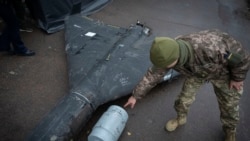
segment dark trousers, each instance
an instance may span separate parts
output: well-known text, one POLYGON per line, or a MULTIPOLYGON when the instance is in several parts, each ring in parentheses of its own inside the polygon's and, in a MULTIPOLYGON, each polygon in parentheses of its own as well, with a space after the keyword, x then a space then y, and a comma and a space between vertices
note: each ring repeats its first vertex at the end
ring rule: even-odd
POLYGON ((246 0, 248 11, 250 11, 250 0, 246 0))
POLYGON ((18 53, 23 53, 27 51, 27 49, 22 41, 20 36, 19 25, 18 19, 14 13, 12 6, 9 4, 1 4, 0 2, 0 15, 1 17, 4 21, 6 25, 6 26, 0 37, 0 51, 11 51, 11 47, 10 45, 12 44, 14 51, 18 53))
POLYGON ((26 17, 25 15, 26 15, 24 4, 23 5, 22 0, 12 0, 13 7, 15 10, 14 9, 17 19, 18 17, 19 23, 20 23, 24 22, 26 17))

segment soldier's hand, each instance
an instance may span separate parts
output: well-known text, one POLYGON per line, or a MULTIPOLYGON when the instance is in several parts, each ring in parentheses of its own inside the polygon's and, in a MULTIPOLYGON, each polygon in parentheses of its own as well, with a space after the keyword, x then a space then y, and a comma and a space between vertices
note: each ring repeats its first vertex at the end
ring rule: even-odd
POLYGON ((230 89, 235 88, 237 90, 241 90, 243 87, 243 81, 238 82, 236 81, 231 80, 230 83, 230 87, 229 85, 230 89))
POLYGON ((128 100, 126 104, 125 103, 124 107, 130 106, 132 110, 133 107, 134 108, 135 105, 137 100, 132 96, 128 99, 128 100))

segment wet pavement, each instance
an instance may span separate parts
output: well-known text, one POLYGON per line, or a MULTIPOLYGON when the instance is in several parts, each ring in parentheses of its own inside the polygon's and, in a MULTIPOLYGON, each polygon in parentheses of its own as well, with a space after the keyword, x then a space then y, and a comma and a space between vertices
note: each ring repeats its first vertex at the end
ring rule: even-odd
MULTIPOLYGON (((0 53, 0 140, 9 141, 24 140, 39 122, 60 100, 64 96, 68 93, 69 89, 68 85, 67 64, 64 40, 64 31, 49 35, 36 28, 32 33, 22 33, 23 39, 28 48, 36 51, 37 55, 33 57, 10 56, 4 53, 0 53)), ((144 0, 138 1, 128 0, 124 1, 120 0, 115 0, 99 12, 89 16, 105 23, 126 28, 133 24, 138 20, 150 27, 153 35, 174 37, 179 35, 207 29, 217 28, 222 30, 228 32, 241 42, 250 51, 249 43, 250 23, 250 18, 246 11, 246 5, 244 0, 213 0, 209 1, 201 0, 188 0, 184 1, 164 0, 144 0)), ((126 108, 129 115, 129 119, 119 141, 163 141, 167 140, 176 141, 222 141, 224 137, 219 118, 219 110, 215 95, 211 86, 209 83, 200 88, 197 94, 196 100, 192 106, 189 114, 187 124, 171 134, 163 130, 166 121, 176 116, 173 106, 175 98, 179 94, 183 81, 183 77, 179 77, 175 80, 160 84, 155 88, 143 99, 139 101, 134 109, 126 108)), ((250 141, 250 118, 249 106, 250 98, 249 93, 250 73, 249 71, 245 84, 240 106, 240 113, 241 119, 237 131, 237 141, 250 141)), ((79 141, 86 141, 89 133, 94 125, 103 113, 112 104, 123 106, 128 97, 124 97, 112 102, 103 105, 98 108, 78 138, 79 141)))
POLYGON ((12 141, 23 140, 46 114, 56 105, 61 97, 68 94, 68 81, 67 72, 66 55, 64 49, 64 32, 59 32, 52 35, 47 35, 36 28, 32 33, 22 33, 23 40, 28 48, 36 51, 36 55, 31 57, 11 56, 5 53, 0 53, 0 125, 1 123, 0 132, 0 140, 7 141, 12 141))

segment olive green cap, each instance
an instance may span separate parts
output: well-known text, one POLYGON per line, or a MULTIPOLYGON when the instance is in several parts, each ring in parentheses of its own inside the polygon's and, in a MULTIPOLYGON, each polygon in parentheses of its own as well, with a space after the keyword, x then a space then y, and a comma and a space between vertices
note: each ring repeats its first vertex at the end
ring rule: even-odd
POLYGON ((150 59, 154 66, 158 68, 165 68, 171 64, 179 58, 179 46, 177 42, 173 39, 166 37, 156 37, 153 42, 150 51, 150 59))

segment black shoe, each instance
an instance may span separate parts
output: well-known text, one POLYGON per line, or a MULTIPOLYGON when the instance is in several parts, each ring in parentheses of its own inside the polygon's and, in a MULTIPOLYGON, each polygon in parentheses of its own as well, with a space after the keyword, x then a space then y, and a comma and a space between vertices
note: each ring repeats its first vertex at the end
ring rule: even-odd
POLYGON ((35 52, 31 50, 28 49, 26 52, 21 53, 17 53, 17 55, 24 56, 34 56, 35 54, 35 52))

